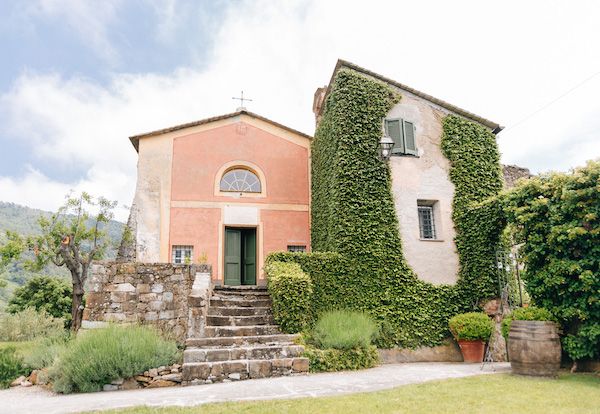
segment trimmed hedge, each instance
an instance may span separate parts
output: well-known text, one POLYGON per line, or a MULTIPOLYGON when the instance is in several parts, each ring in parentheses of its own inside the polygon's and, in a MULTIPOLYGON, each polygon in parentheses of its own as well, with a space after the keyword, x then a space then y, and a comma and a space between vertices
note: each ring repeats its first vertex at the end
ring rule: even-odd
POLYGON ((284 333, 296 333, 302 331, 312 321, 312 314, 311 303, 313 290, 311 278, 301 270, 301 266, 295 263, 275 261, 269 261, 265 267, 265 272, 267 276, 268 288, 272 303, 272 309, 275 321, 284 333))
POLYGON ((456 340, 479 340, 488 341, 493 330, 493 323, 488 315, 482 312, 470 312, 453 316, 449 321, 449 328, 456 340))
POLYGON ((539 321, 551 321, 556 322, 556 318, 545 308, 531 307, 526 308, 518 308, 514 310, 508 315, 506 315, 502 321, 502 334, 504 338, 508 338, 512 320, 539 321))
POLYGON ((375 367, 379 364, 379 355, 376 347, 371 345, 367 347, 360 347, 346 350, 332 349, 319 349, 309 346, 305 346, 304 356, 310 359, 309 368, 309 372, 327 372, 349 370, 356 370, 375 367))

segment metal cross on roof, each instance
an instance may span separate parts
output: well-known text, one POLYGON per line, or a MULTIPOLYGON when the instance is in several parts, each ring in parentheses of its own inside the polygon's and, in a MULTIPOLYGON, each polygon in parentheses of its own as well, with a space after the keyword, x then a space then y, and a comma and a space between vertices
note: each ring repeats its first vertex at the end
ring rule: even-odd
POLYGON ((244 101, 252 102, 252 99, 246 98, 244 98, 244 93, 242 89, 240 98, 234 97, 231 98, 235 100, 240 100, 240 107, 237 108, 238 112, 240 110, 245 110, 244 101))

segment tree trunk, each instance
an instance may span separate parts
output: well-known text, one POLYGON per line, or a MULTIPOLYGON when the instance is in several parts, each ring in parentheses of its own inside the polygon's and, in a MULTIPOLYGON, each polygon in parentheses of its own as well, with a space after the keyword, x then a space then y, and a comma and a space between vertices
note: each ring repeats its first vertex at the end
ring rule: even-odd
POLYGON ((72 306, 72 312, 71 331, 76 333, 80 329, 82 321, 83 313, 83 302, 84 290, 82 285, 73 283, 72 306))

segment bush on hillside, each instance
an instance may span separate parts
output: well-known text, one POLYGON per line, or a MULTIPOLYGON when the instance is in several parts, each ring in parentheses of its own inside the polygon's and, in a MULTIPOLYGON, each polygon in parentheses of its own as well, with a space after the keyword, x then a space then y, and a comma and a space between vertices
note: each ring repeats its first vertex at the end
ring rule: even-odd
POLYGON ((309 276, 304 272, 298 264, 273 261, 264 266, 268 281, 268 289, 272 302, 272 309, 275 321, 284 333, 296 333, 302 331, 308 326, 312 319, 312 311, 311 306, 313 290, 312 282, 309 276))
POLYGON ((16 348, 13 346, 2 348, 0 348, 0 388, 7 388, 10 384, 13 381, 20 376, 27 374, 27 370, 23 364, 21 356, 17 352, 16 348))
POLYGON ((556 321, 556 319, 547 309, 535 307, 527 307, 525 308, 518 308, 514 310, 508 315, 505 316, 502 322, 502 334, 504 338, 508 338, 512 320, 539 321, 556 321))
POLYGON ((357 348, 367 348, 375 337, 378 331, 377 325, 369 316, 361 312, 346 310, 337 310, 323 313, 317 322, 313 330, 313 339, 317 346, 323 349, 334 348, 334 349, 347 350, 357 348))
POLYGON ((58 335, 63 333, 64 329, 64 320, 50 316, 44 311, 38 312, 32 308, 28 308, 15 314, 5 314, 0 316, 0 341, 26 341, 41 337, 49 337, 58 335))
POLYGON ((141 326, 126 326, 112 325, 106 328, 88 331, 79 335, 58 358, 51 369, 50 375, 53 382, 54 391, 62 393, 79 392, 92 392, 101 390, 103 385, 119 378, 126 378, 142 373, 146 370, 157 367, 174 363, 179 359, 179 352, 175 342, 165 340, 152 328, 141 326))
POLYGON ((470 312, 457 315, 449 319, 449 328, 456 340, 480 340, 487 341, 489 338, 493 330, 493 322, 488 316, 488 315, 482 312, 470 312))
POLYGON ((16 289, 6 308, 9 313, 17 313, 29 308, 33 308, 39 311, 44 311, 51 316, 64 319, 67 325, 70 323, 71 317, 72 291, 72 285, 67 281, 57 277, 47 276, 35 276, 24 285, 16 289))

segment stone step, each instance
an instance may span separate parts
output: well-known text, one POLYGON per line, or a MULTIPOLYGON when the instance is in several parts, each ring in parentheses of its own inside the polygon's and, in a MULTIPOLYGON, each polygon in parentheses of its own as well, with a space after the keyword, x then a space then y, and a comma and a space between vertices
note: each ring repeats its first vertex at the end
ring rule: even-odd
POLYGON ((270 307, 271 304, 270 299, 250 299, 234 297, 229 297, 225 298, 212 296, 210 300, 209 307, 266 307, 270 307))
POLYGON ((279 327, 276 325, 253 325, 249 326, 206 326, 204 329, 205 336, 210 337, 246 336, 271 335, 280 334, 279 327))
POLYGON ((271 311, 270 307, 239 307, 235 306, 229 307, 222 307, 209 307, 208 312, 208 316, 247 316, 270 315, 271 311))
POLYGON ((215 286, 213 291, 216 292, 237 293, 254 292, 264 293, 267 292, 267 287, 265 286, 250 285, 234 286, 229 286, 215 286))
POLYGON ((277 334, 273 335, 245 336, 214 337, 194 338, 186 339, 186 347, 195 347, 200 348, 204 347, 209 348, 223 347, 242 346, 261 344, 274 344, 291 345, 300 336, 297 334, 277 334))
POLYGON ((270 300, 270 295, 266 294, 255 294, 247 293, 243 294, 227 293, 219 293, 213 292, 211 299, 218 299, 241 300, 270 300))
POLYGON ((213 316, 209 315, 206 319, 206 323, 211 326, 241 326, 264 325, 270 325, 274 323, 272 316, 268 315, 239 316, 213 316))
POLYGON ((273 359, 299 357, 304 352, 304 347, 299 345, 260 345, 254 346, 228 348, 188 348, 184 351, 183 358, 184 363, 210 362, 221 361, 250 359, 254 360, 263 359, 273 359))
POLYGON ((265 360, 239 360, 208 362, 188 363, 184 363, 182 373, 184 385, 189 385, 205 383, 217 382, 225 380, 241 380, 251 378, 261 378, 304 373, 308 373, 309 363, 308 358, 300 357, 295 358, 284 358, 265 360))

